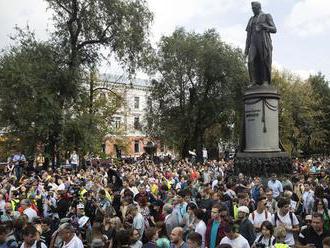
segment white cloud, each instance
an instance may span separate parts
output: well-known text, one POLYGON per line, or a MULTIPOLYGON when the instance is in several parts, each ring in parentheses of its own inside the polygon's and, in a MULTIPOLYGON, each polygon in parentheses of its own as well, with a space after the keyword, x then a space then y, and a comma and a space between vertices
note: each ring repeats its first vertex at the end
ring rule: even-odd
POLYGON ((222 28, 221 27, 218 31, 220 32, 222 40, 231 45, 235 47, 240 47, 238 48, 244 49, 245 47, 246 34, 244 30, 245 30, 245 27, 242 25, 239 24, 231 26, 222 28))
MULTIPOLYGON (((294 74, 298 76, 302 79, 304 80, 308 79, 310 75, 315 75, 316 73, 316 71, 312 69, 290 69, 288 70, 293 74, 294 74)), ((277 61, 273 61, 272 66, 276 69, 280 71, 287 70, 289 69, 283 65, 277 61)))
POLYGON ((1 12, 0 19, 0 47, 2 48, 9 45, 10 41, 8 36, 15 33, 13 28, 16 26, 23 28, 29 25, 31 30, 35 31, 37 38, 44 39, 48 39, 48 34, 46 30, 49 26, 51 14, 46 11, 48 5, 42 0, 29 0, 28 4, 22 3, 26 1, 18 0, 11 0, 10 2, 6 1, 0 1, 0 8, 1 12))
POLYGON ((304 80, 308 79, 310 75, 315 75, 316 73, 316 71, 311 69, 312 70, 308 70, 299 69, 295 70, 292 70, 292 74, 293 73, 297 75, 304 80))
POLYGON ((304 0, 296 3, 293 8, 289 16, 286 21, 286 27, 298 34, 298 35, 303 36, 311 35, 320 34, 330 29, 330 0, 304 0))
MULTIPOLYGON (((227 19, 226 17, 232 13, 241 13, 250 11, 250 0, 202 0, 168 0, 164 1, 156 0, 149 0, 148 2, 151 10, 154 12, 154 24, 152 30, 152 40, 158 40, 163 35, 167 35, 171 33, 179 26, 183 26, 190 30, 194 30, 201 32, 207 29, 226 25, 227 19)), ((228 18, 231 22, 233 18, 228 18)), ((244 34, 244 29, 242 31, 244 34)))

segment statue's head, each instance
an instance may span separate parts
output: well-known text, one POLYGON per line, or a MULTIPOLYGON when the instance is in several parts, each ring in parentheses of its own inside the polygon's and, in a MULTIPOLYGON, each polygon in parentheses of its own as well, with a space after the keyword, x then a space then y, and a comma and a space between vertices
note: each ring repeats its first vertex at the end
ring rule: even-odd
POLYGON ((252 10, 255 15, 259 14, 261 10, 261 3, 259 2, 253 1, 255 2, 251 2, 252 10))

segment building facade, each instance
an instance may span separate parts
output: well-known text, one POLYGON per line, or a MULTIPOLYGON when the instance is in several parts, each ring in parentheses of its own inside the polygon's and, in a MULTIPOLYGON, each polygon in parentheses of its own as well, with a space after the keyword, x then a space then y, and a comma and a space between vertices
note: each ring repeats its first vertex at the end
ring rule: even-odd
POLYGON ((147 80, 134 79, 130 79, 122 77, 117 77, 110 75, 102 75, 101 79, 104 86, 110 89, 122 98, 122 105, 113 116, 111 124, 113 132, 105 137, 105 153, 113 157, 124 156, 130 156, 134 157, 141 156, 145 151, 144 147, 151 141, 146 135, 144 128, 146 125, 146 111, 149 101, 149 85, 147 80))

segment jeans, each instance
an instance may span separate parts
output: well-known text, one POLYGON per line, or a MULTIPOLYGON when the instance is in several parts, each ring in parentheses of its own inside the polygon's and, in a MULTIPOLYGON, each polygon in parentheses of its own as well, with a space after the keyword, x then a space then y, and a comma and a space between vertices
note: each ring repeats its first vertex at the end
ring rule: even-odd
POLYGON ((77 164, 71 164, 71 166, 72 170, 77 171, 77 164))
POLYGON ((21 166, 15 166, 15 173, 17 180, 21 180, 20 179, 22 175, 23 169, 21 166))

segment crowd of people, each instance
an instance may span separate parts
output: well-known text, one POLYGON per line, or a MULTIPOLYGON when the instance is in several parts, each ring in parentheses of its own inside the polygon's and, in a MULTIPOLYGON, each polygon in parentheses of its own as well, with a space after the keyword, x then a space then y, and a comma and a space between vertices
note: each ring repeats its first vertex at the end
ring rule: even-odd
POLYGON ((299 160, 294 161, 295 172, 291 175, 273 175, 269 178, 249 177, 242 174, 235 175, 233 160, 193 162, 186 160, 177 161, 169 160, 156 164, 148 160, 133 163, 115 162, 102 166, 79 167, 78 163, 72 168, 50 168, 36 164, 34 169, 26 169, 22 154, 13 155, 7 171, 1 175, 0 192, 0 248, 33 248, 37 247, 64 248, 108 248, 112 247, 151 248, 217 248, 256 248, 285 247, 330 248, 330 178, 327 170, 329 162, 325 159, 303 161, 299 160))

